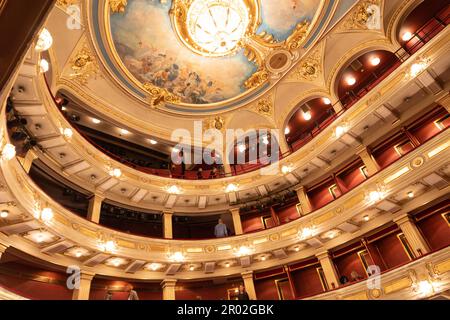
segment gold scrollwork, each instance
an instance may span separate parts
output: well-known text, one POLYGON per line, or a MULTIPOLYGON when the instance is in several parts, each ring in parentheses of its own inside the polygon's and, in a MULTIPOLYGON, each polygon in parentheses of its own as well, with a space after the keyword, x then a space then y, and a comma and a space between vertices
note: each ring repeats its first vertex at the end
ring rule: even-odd
POLYGON ((99 65, 91 51, 87 45, 84 45, 81 49, 70 62, 72 74, 71 72, 70 77, 74 79, 83 85, 86 85, 91 77, 96 77, 99 73, 99 65))
POLYGON ((264 68, 258 71, 251 76, 246 80, 244 84, 245 88, 250 89, 255 88, 261 85, 266 82, 269 78, 269 72, 264 68))
POLYGON ((292 50, 290 51, 296 50, 301 47, 301 45, 306 38, 310 26, 310 22, 305 20, 297 25, 295 29, 291 35, 286 39, 286 45, 287 49, 292 50))
POLYGON ((112 12, 115 13, 122 13, 124 12, 127 5, 127 0, 109 0, 109 4, 112 12))
POLYGON ((156 108, 159 107, 163 106, 167 103, 178 103, 181 101, 180 97, 179 97, 165 89, 156 86, 150 83, 146 82, 143 86, 146 91, 148 92, 149 96, 149 102, 151 106, 156 108))

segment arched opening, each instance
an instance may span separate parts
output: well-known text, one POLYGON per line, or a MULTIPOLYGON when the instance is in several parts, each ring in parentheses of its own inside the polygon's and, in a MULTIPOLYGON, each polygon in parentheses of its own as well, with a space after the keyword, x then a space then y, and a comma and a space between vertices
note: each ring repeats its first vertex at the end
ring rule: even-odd
POLYGON ((335 119, 336 114, 329 98, 323 97, 319 97, 307 101, 298 105, 295 111, 289 119, 284 133, 288 144, 293 151, 297 150, 304 145, 331 123, 335 119))
POLYGON ((398 40, 407 53, 411 55, 416 52, 442 30, 444 29, 449 22, 450 18, 450 5, 447 1, 437 0, 425 0, 408 14, 401 25, 398 31, 398 40))
POLYGON ((337 79, 337 93, 340 101, 344 109, 348 108, 363 97, 379 83, 395 70, 401 63, 401 62, 395 54, 389 51, 383 50, 376 50, 367 52, 359 56, 350 62, 347 67, 340 72, 340 75, 337 79))

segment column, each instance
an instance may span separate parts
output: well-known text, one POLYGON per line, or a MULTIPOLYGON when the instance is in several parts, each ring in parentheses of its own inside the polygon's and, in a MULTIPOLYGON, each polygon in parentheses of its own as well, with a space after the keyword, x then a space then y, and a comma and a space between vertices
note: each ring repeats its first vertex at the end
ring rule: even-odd
POLYGON ((168 212, 163 212, 163 232, 164 238, 169 239, 173 239, 173 231, 172 222, 173 212, 170 212, 166 211, 168 212))
POLYGON ((104 196, 98 194, 94 194, 89 201, 88 212, 87 219, 93 222, 98 224, 100 221, 101 209, 102 203, 105 198, 104 196))
POLYGON ((234 227, 235 233, 235 235, 242 235, 243 233, 242 222, 240 216, 240 208, 232 208, 234 209, 230 209, 230 214, 231 212, 234 227))
POLYGON ((361 159, 366 167, 368 172, 370 176, 374 175, 375 173, 379 171, 380 167, 370 153, 366 146, 362 145, 361 145, 357 148, 356 153, 361 159))
POLYGON ((6 250, 8 247, 6 245, 0 244, 0 261, 3 254, 6 250))
POLYGON ((333 262, 328 252, 329 251, 325 251, 316 255, 319 261, 324 273, 328 286, 330 289, 337 288, 339 285, 339 278, 333 262))
POLYGON ((445 108, 449 114, 450 112, 450 96, 448 93, 446 96, 438 100, 437 103, 444 107, 445 107, 445 108))
POLYGON ((286 264, 284 267, 285 272, 287 275, 290 286, 291 292, 294 300, 295 300, 297 296, 295 286, 292 278, 291 273, 288 266, 286 264))
POLYGON ((430 248, 410 216, 406 212, 399 217, 393 220, 399 227, 405 236, 408 242, 413 250, 416 257, 419 257, 429 252, 430 252, 430 248))
POLYGON ((278 216, 274 209, 273 210, 273 206, 270 206, 270 209, 271 217, 273 221, 275 226, 279 226, 280 225, 280 221, 278 216))
POLYGON ((95 274, 83 271, 82 271, 80 275, 80 284, 78 289, 74 289, 72 297, 72 300, 89 300, 90 291, 91 285, 92 280, 95 274))
POLYGON ((279 142, 279 146, 281 155, 283 155, 287 154, 290 150, 290 148, 286 140, 286 138, 284 134, 284 129, 283 129, 279 131, 283 134, 277 137, 277 138, 279 142))
POLYGON ((163 292, 163 300, 176 300, 175 290, 175 286, 177 281, 176 279, 166 279, 161 282, 161 284, 163 292))
POLYGON ((244 286, 246 291, 249 296, 249 299, 252 300, 257 300, 256 292, 253 279, 253 271, 246 271, 248 272, 244 272, 241 274, 244 282, 244 286))
POLYGON ((311 212, 312 211, 312 207, 308 197, 305 190, 304 186, 300 186, 297 190, 296 188, 297 195, 301 206, 302 211, 302 215, 305 215, 311 212))
POLYGON ((29 173, 32 165, 33 161, 38 158, 37 154, 36 153, 33 149, 29 149, 31 150, 28 150, 24 158, 20 161, 22 165, 22 166, 27 173, 29 173))
POLYGON ((230 165, 228 157, 223 157, 223 162, 222 166, 223 164, 224 174, 227 176, 231 176, 232 174, 231 165, 230 165))

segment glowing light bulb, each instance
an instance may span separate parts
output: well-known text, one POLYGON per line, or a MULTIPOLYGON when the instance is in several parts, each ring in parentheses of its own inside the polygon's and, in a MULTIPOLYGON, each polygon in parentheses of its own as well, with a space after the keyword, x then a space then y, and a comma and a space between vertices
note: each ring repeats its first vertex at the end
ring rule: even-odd
POLYGON ((380 58, 375 56, 376 57, 372 57, 370 60, 370 63, 372 66, 376 66, 380 64, 381 60, 380 58))
POLYGON ((157 144, 157 141, 152 139, 149 139, 150 144, 155 145, 157 144))
POLYGON ((348 76, 345 81, 346 81, 346 82, 349 86, 353 86, 356 82, 356 79, 352 76, 348 76))
POLYGON ((53 39, 49 31, 45 28, 43 28, 38 37, 35 49, 40 52, 48 50, 52 45, 53 43, 53 39))
POLYGON ((69 128, 67 128, 63 130, 63 132, 64 136, 68 139, 72 138, 73 134, 73 130, 69 128))
POLYGON ((110 176, 114 177, 119 178, 121 177, 122 173, 121 169, 117 168, 111 168, 109 172, 110 176))
POLYGON ((92 122, 95 124, 100 124, 101 122, 101 120, 94 118, 92 118, 92 122))
POLYGON ((329 105, 331 104, 331 100, 328 98, 324 97, 322 100, 324 104, 329 105))
POLYGON ((54 215, 53 210, 50 208, 44 208, 41 213, 41 219, 46 222, 47 222, 53 219, 54 215))
POLYGON ((405 42, 410 40, 413 36, 414 35, 410 32, 408 31, 404 33, 403 33, 402 38, 403 42, 404 40, 405 42))
POLYGON ((2 210, 0 213, 0 217, 3 218, 7 218, 9 216, 9 212, 6 210, 2 210))
POLYGON ((181 192, 180 188, 178 186, 174 185, 171 186, 167 188, 167 192, 171 194, 180 194, 181 192))
POLYGON ((225 191, 228 193, 232 192, 236 192, 238 189, 237 185, 236 185, 232 183, 228 184, 225 191))
POLYGON ((309 110, 305 110, 303 111, 302 112, 302 116, 305 121, 307 121, 311 120, 312 116, 311 111, 309 110))
POLYGON ((8 161, 14 158, 16 154, 16 149, 14 145, 11 144, 7 144, 3 147, 1 155, 3 160, 7 160, 8 161))
POLYGON ((238 148, 239 152, 243 153, 244 152, 246 151, 246 145, 242 143, 238 145, 238 148))
POLYGON ((286 127, 284 131, 284 134, 287 135, 290 133, 290 128, 288 127, 286 127))
POLYGON ((49 69, 50 68, 49 66, 49 62, 45 59, 41 59, 39 63, 40 72, 42 73, 46 73, 49 69))
POLYGON ((366 215, 363 217, 364 221, 368 222, 370 219, 369 215, 366 215))

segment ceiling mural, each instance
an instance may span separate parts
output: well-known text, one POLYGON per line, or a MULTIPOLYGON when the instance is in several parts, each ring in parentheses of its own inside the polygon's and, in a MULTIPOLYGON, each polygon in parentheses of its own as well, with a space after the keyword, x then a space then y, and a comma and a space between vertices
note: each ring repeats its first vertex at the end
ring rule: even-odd
POLYGON ((256 70, 256 66, 245 58, 242 49, 231 56, 215 57, 205 57, 194 52, 180 42, 172 29, 170 17, 168 13, 171 7, 170 1, 129 0, 124 13, 115 14, 111 15, 111 32, 115 47, 120 58, 125 66, 137 80, 143 83, 149 82, 155 86, 163 88, 181 98, 181 102, 196 104, 215 103, 239 95, 245 90, 243 84, 256 70))
POLYGON ((304 38, 323 1, 319 0, 289 0, 283 1, 263 0, 129 0, 109 2, 109 29, 111 46, 116 56, 126 73, 144 88, 155 88, 164 90, 172 103, 201 105, 218 103, 239 97, 261 86, 268 78, 263 59, 268 55, 270 50, 282 48, 284 42, 299 30, 303 33, 300 39, 304 38), (274 38, 264 47, 264 41, 256 43, 261 34, 274 38))
POLYGON ((303 21, 307 21, 311 22, 314 18, 316 13, 320 7, 321 1, 315 0, 284 0, 280 1, 274 0, 260 0, 262 10, 262 22, 258 30, 258 33, 265 32, 272 35, 277 42, 283 41, 291 35, 297 25, 303 21))

